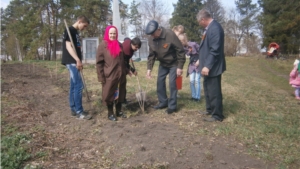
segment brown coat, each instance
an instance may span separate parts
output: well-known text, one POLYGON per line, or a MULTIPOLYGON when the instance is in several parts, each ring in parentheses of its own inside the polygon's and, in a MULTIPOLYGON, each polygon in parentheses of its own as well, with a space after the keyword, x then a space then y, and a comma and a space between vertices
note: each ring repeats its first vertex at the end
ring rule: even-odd
POLYGON ((148 57, 147 68, 148 70, 152 70, 155 60, 156 59, 160 61, 160 65, 164 67, 169 67, 177 66, 177 68, 182 69, 186 60, 185 56, 185 52, 182 44, 176 35, 172 30, 166 29, 162 27, 162 32, 159 38, 155 39, 151 36, 150 36, 148 40, 149 44, 149 53, 148 57))
POLYGON ((122 46, 120 43, 121 50, 119 54, 120 55, 115 58, 113 58, 110 53, 107 49, 107 45, 106 41, 103 41, 99 44, 96 57, 96 65, 98 81, 103 83, 102 84, 102 101, 104 104, 108 103, 112 103, 114 100, 114 95, 115 91, 119 84, 119 97, 118 102, 124 102, 125 97, 126 83, 126 71, 124 59, 122 50, 122 46))

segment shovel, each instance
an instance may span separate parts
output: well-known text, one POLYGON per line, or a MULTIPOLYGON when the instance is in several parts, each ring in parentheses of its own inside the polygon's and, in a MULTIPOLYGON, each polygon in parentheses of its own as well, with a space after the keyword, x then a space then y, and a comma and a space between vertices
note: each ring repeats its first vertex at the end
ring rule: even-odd
MULTIPOLYGON (((136 97, 138 101, 140 107, 143 113, 144 111, 144 106, 146 99, 146 92, 141 89, 140 82, 138 76, 136 76, 138 83, 138 88, 139 92, 136 93, 136 97)), ((131 58, 131 62, 134 69, 135 69, 135 67, 132 59, 131 58)))

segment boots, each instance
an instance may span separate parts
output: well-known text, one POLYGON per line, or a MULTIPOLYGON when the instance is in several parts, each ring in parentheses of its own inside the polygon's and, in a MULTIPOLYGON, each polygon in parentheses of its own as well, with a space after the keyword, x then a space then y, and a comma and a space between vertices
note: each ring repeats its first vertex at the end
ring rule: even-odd
POLYGON ((108 115, 108 119, 112 121, 117 121, 117 119, 114 114, 113 109, 113 104, 111 103, 112 104, 107 103, 108 115))
POLYGON ((118 117, 127 118, 127 116, 121 111, 122 105, 123 104, 119 102, 115 105, 116 109, 116 116, 118 117))

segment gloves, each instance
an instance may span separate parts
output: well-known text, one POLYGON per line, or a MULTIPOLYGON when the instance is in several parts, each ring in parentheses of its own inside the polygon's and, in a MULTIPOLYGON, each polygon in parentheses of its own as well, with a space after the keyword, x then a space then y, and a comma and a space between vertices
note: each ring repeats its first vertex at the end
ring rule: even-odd
POLYGON ((135 68, 131 67, 130 66, 130 71, 133 73, 136 71, 135 68))

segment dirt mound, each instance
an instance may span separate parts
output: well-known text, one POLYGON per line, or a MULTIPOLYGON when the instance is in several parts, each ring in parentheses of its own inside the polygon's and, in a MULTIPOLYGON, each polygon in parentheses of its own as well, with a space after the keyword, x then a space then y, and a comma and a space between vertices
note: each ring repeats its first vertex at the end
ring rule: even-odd
POLYGON ((211 168, 216 169, 238 168, 242 169, 251 168, 273 168, 272 164, 268 164, 245 153, 245 147, 231 138, 224 138, 204 133, 200 131, 213 132, 215 125, 222 125, 222 123, 215 123, 209 124, 202 122, 200 115, 195 111, 184 112, 180 111, 171 115, 165 114, 163 110, 155 111, 150 107, 156 103, 156 98, 148 98, 146 105, 146 113, 140 112, 138 103, 134 101, 134 94, 129 94, 131 102, 123 108, 129 113, 127 119, 121 119, 117 122, 107 121, 107 110, 99 104, 100 96, 95 93, 90 103, 84 101, 84 105, 93 115, 93 119, 88 121, 72 117, 68 105, 68 91, 69 85, 68 74, 60 75, 56 78, 52 76, 47 68, 36 66, 34 70, 28 64, 2 64, 1 68, 2 74, 1 92, 2 96, 2 125, 11 125, 17 127, 19 131, 27 133, 31 136, 30 150, 33 157, 28 163, 47 168, 140 168, 201 169, 211 168), (45 152, 46 156, 38 156, 41 152, 45 152))

